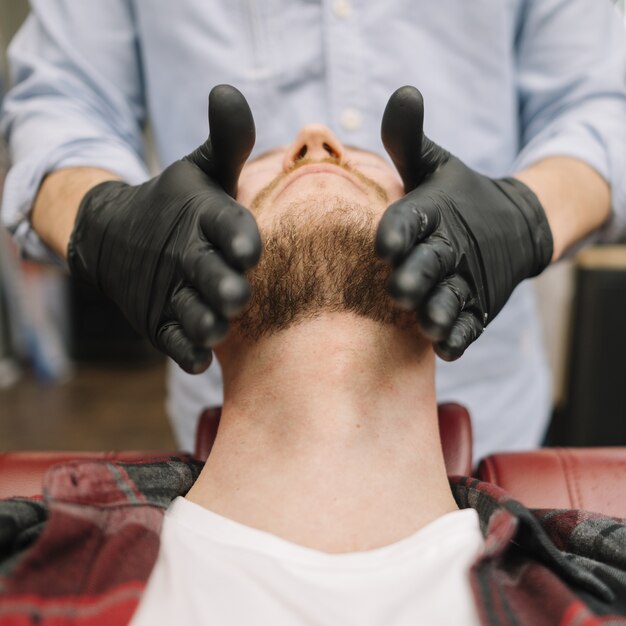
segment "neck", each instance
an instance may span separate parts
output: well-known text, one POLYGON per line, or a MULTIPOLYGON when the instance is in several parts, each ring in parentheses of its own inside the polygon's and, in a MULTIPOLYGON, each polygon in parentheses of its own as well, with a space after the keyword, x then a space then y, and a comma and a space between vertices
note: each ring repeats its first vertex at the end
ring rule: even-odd
POLYGON ((404 331, 344 313, 324 315, 245 347, 232 339, 220 352, 225 384, 225 398, 218 436, 200 477, 186 497, 212 511, 302 545, 328 552, 345 552, 372 549, 398 541, 455 507, 448 484, 439 439, 434 392, 434 354, 414 330, 404 331))

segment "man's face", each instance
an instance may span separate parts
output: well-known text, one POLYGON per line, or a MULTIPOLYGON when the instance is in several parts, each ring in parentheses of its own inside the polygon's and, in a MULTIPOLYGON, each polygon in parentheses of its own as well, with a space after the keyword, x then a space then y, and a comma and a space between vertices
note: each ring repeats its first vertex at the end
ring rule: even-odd
POLYGON ((404 195, 401 179, 388 163, 377 155, 357 149, 344 147, 326 126, 305 126, 291 145, 267 153, 245 165, 239 181, 238 201, 249 208, 257 220, 263 242, 263 253, 258 266, 247 273, 252 291, 250 306, 234 323, 233 330, 250 342, 326 312, 349 312, 387 324, 415 324, 414 315, 397 310, 387 295, 385 287, 390 268, 374 254, 375 233, 379 220, 389 204, 404 195))
POLYGON ((252 210, 262 230, 291 206, 308 204, 313 209, 332 208, 336 199, 364 207, 380 217, 389 204, 403 195, 403 185, 397 173, 382 157, 364 150, 344 146, 327 127, 320 125, 304 126, 292 144, 269 151, 246 164, 239 180, 238 202, 252 210))

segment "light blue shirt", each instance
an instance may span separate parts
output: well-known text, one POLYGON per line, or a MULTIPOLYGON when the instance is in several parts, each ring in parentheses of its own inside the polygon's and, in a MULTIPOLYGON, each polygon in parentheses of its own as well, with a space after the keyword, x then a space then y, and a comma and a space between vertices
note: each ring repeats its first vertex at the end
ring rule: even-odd
MULTIPOLYGON (((344 142, 382 153, 378 127, 388 96, 403 83, 417 86, 425 96, 427 134, 471 166, 488 175, 501 177, 550 155, 569 155, 586 161, 611 183, 614 213, 601 235, 608 239, 622 230, 626 219, 626 51, 623 26, 608 0, 315 0, 32 0, 32 13, 10 47, 10 61, 17 84, 5 100, 2 127, 9 141, 14 164, 6 183, 2 217, 28 255, 52 259, 29 225, 29 211, 42 177, 53 169, 81 165, 103 167, 136 184, 147 177, 143 151, 143 130, 149 118, 160 164, 165 165, 189 152, 205 139, 207 128, 206 104, 209 87, 224 82, 237 86, 248 99, 257 122, 257 152, 289 142, 304 123, 321 122, 330 126, 344 142)), ((549 411, 549 384, 530 284, 518 287, 509 304, 459 362, 439 365, 438 377, 439 400, 458 400, 469 406, 475 419, 476 454, 536 445, 542 437, 549 411)), ((192 379, 176 369, 170 390, 170 408, 184 445, 191 446, 195 417, 201 405, 222 401, 217 371, 192 379)))

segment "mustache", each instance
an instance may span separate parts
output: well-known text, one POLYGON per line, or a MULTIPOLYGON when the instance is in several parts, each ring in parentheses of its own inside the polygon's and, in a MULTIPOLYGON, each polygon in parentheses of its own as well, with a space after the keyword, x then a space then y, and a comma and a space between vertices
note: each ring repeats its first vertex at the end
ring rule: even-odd
POLYGON ((313 160, 307 157, 298 160, 286 170, 282 172, 263 188, 259 191, 250 204, 250 209, 253 213, 258 211, 259 209, 283 181, 294 172, 303 167, 313 164, 330 164, 338 167, 351 174, 364 185, 368 188, 380 199, 387 204, 389 203, 389 197, 385 189, 376 182, 346 162, 342 162, 336 157, 330 156, 321 160, 313 160))

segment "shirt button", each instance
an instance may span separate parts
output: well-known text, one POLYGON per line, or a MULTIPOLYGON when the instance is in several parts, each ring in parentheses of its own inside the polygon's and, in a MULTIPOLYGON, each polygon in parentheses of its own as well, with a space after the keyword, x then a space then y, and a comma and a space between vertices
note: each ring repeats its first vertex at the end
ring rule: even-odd
POLYGON ((353 108, 346 108, 341 115, 340 122, 342 126, 345 130, 352 131, 356 131, 361 127, 362 123, 362 117, 361 113, 357 110, 353 108))
POLYGON ((334 8, 334 12, 337 17, 342 18, 347 18, 351 14, 352 8, 349 0, 335 0, 334 8))

